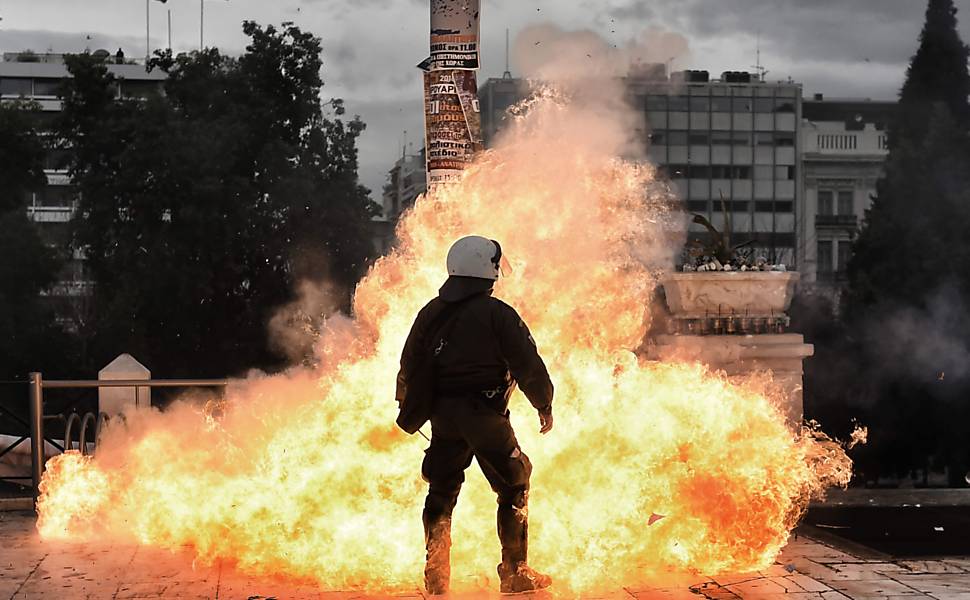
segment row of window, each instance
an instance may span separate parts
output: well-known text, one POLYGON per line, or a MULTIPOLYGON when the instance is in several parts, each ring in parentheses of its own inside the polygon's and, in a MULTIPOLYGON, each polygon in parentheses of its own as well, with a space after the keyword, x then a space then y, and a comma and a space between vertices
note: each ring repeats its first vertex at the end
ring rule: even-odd
POLYGON ((796 113, 795 99, 791 98, 712 97, 701 96, 663 95, 647 95, 644 102, 647 111, 659 111, 705 113, 711 112, 760 113, 796 113))
MULTIPOLYGON (((62 82, 62 78, 41 78, 1 77, 0 82, 0 96, 27 97, 56 97, 62 82)), ((142 81, 134 81, 120 80, 121 93, 124 97, 137 98, 143 98, 152 93, 157 93, 161 86, 161 82, 152 80, 142 81)))
MULTIPOLYGON (((754 211, 760 213, 794 213, 794 203, 791 201, 754 201, 753 203, 749 201, 723 201, 728 211, 738 213, 746 213, 750 212, 752 203, 754 206, 754 211)), ((713 201, 703 200, 688 200, 687 205, 688 211, 694 213, 708 213, 712 208, 714 213, 719 213, 723 210, 722 205, 720 200, 713 201)))
POLYGON ((24 78, 4 77, 0 79, 0 95, 9 96, 22 96, 26 97, 35 96, 56 96, 62 80, 58 78, 24 78))
POLYGON ((788 180, 793 181, 795 177, 795 166, 747 165, 671 165, 664 166, 660 169, 672 179, 731 179, 742 180, 753 179, 762 181, 767 180, 788 180))
POLYGON ((685 146, 690 145, 695 146, 720 145, 794 147, 795 143, 795 132, 787 132, 710 131, 658 130, 649 135, 650 142, 654 145, 685 146))

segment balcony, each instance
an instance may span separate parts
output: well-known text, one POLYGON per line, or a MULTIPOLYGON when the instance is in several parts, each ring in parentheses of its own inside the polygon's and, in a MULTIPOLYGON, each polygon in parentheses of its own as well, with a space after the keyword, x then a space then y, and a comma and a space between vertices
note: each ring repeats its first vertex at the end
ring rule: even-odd
POLYGON ((36 223, 66 223, 72 220, 75 213, 76 209, 70 206, 55 206, 51 207, 45 206, 27 206, 27 215, 30 220, 36 223))
POLYGON ((815 222, 816 228, 825 228, 846 229, 855 230, 858 226, 858 217, 855 215, 823 215, 816 215, 815 222))

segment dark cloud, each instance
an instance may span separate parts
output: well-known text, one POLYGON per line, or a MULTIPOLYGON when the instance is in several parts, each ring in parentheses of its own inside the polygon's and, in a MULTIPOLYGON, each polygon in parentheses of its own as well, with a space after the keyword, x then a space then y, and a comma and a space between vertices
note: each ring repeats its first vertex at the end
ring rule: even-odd
MULTIPOLYGON (((761 37, 763 50, 780 58, 795 60, 829 60, 835 62, 869 61, 895 64, 905 62, 915 50, 926 4, 918 0, 814 0, 717 0, 621 0, 606 3, 602 10, 613 18, 625 20, 655 18, 690 35, 694 42, 712 41, 741 34, 761 37)), ((970 0, 958 0, 957 4, 962 10, 961 29, 965 37, 970 33, 970 0)))

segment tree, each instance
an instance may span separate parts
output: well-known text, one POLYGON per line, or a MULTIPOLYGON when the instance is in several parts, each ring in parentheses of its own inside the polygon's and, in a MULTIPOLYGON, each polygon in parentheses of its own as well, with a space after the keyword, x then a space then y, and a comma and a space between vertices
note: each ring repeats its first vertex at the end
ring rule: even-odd
MULTIPOLYGON (((292 300, 298 279, 324 279, 342 286, 349 307, 350 290, 369 262, 368 224, 374 209, 357 177, 356 140, 364 126, 357 118, 348 123, 325 116, 320 100, 321 40, 288 23, 280 30, 246 21, 243 28, 251 42, 242 58, 227 57, 215 49, 178 56, 159 51, 150 66, 168 73, 163 92, 143 99, 115 100, 114 78, 103 63, 89 54, 68 57, 67 65, 74 78, 65 89, 61 139, 75 150, 71 172, 82 199, 74 242, 85 248, 96 285, 96 347, 102 361, 128 350, 165 376, 225 376, 252 368, 275 369, 285 360, 267 342, 267 322, 280 307, 292 300)), ((342 103, 331 101, 332 113, 342 113, 342 103)))
POLYGON ((0 146, 0 212, 23 208, 26 194, 45 186, 47 181, 43 168, 46 152, 43 141, 33 125, 33 118, 38 108, 35 104, 18 101, 0 103, 0 138, 3 142, 0 146))
POLYGON ((27 217, 25 207, 26 194, 42 189, 48 183, 42 167, 46 152, 43 140, 34 127, 37 107, 26 102, 0 103, 0 189, 0 256, 5 257, 0 262, 0 379, 25 379, 30 370, 59 371, 65 366, 69 345, 62 330, 57 326, 49 306, 41 296, 55 281, 62 262, 54 251, 45 244, 35 226, 27 217))
POLYGON ((951 336, 957 339, 970 339, 970 323, 961 318, 933 318, 934 299, 953 290, 959 303, 970 299, 970 271, 965 266, 970 258, 970 238, 965 230, 970 220, 970 122, 968 50, 956 30, 956 11, 951 0, 929 0, 919 48, 910 63, 895 119, 890 128, 890 153, 871 208, 867 212, 848 267, 849 284, 845 309, 857 344, 847 356, 872 368, 862 375, 870 382, 869 394, 876 404, 870 411, 883 425, 872 436, 884 445, 881 460, 903 469, 925 466, 924 459, 912 453, 918 443, 921 453, 944 457, 955 482, 962 478, 970 459, 970 445, 963 434, 955 438, 946 433, 946 423, 966 419, 970 378, 965 377, 943 388, 932 375, 914 372, 910 364, 915 348, 906 348, 907 352, 885 352, 899 341, 887 339, 883 332, 903 315, 926 324, 922 337, 951 336))

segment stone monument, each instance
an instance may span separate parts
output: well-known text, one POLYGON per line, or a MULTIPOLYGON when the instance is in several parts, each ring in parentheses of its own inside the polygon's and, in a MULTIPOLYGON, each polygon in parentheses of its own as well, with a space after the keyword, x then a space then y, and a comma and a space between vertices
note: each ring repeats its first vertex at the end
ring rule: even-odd
MULTIPOLYGON (((133 407, 139 409, 151 407, 151 392, 149 387, 141 387, 136 390, 134 387, 105 387, 99 389, 99 411, 113 416, 133 407)), ((98 375, 98 380, 151 380, 151 371, 129 354, 125 353, 120 355, 100 371, 98 375)))

